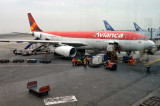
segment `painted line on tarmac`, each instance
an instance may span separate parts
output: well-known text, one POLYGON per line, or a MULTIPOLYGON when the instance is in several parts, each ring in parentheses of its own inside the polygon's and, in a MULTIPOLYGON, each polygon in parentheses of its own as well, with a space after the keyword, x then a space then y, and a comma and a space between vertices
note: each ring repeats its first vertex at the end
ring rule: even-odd
POLYGON ((71 96, 67 96, 59 97, 49 98, 43 99, 44 103, 46 106, 49 105, 58 104, 67 103, 76 102, 77 100, 75 96, 73 95, 71 96))

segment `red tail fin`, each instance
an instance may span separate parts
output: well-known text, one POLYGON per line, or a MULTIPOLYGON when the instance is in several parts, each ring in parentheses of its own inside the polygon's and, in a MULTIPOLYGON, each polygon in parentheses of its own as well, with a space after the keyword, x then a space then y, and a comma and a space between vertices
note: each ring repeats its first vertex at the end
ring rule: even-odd
POLYGON ((28 13, 28 17, 30 25, 31 31, 42 31, 38 26, 31 14, 32 13, 28 13))

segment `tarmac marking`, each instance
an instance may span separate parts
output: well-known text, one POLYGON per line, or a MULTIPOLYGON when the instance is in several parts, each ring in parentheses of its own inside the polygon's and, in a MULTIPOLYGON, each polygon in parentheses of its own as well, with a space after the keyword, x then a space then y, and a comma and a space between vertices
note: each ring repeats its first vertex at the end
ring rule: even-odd
MULTIPOLYGON (((12 46, 14 45, 8 44, 1 44, 0 47, 4 47, 11 48, 15 49, 16 48, 12 46)), ((18 48, 19 48, 19 47, 18 46, 18 48)))
POLYGON ((156 59, 156 60, 150 62, 146 64, 143 65, 147 66, 145 65, 150 65, 156 62, 160 61, 160 59, 156 59))
POLYGON ((65 96, 61 97, 47 98, 42 100, 44 100, 44 104, 47 105, 60 104, 65 103, 76 102, 77 100, 75 96, 73 95, 71 96, 65 96))
POLYGON ((2 47, 13 48, 14 48, 14 47, 6 45, 1 46, 3 45, 0 46, 2 47))

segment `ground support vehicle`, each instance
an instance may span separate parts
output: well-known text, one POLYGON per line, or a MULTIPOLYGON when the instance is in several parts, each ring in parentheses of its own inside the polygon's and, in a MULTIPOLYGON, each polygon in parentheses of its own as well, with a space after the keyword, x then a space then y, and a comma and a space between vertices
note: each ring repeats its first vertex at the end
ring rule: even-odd
POLYGON ((37 96, 42 96, 42 94, 48 94, 48 93, 50 90, 50 86, 49 85, 43 86, 39 86, 37 83, 37 81, 30 81, 32 82, 28 82, 27 85, 27 89, 29 89, 29 93, 33 93, 39 95, 37 96))
POLYGON ((28 56, 32 55, 32 50, 24 50, 22 53, 23 56, 28 56))
POLYGON ((14 49, 13 52, 15 55, 21 55, 23 51, 21 50, 14 49))

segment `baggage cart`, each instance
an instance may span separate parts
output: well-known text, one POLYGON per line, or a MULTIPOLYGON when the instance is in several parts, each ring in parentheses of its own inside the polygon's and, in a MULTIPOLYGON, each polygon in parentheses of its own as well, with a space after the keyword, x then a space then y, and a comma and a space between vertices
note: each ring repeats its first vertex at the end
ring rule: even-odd
POLYGON ((39 86, 37 83, 37 81, 30 81, 32 82, 28 82, 27 85, 27 89, 29 89, 29 93, 34 93, 38 95, 39 96, 41 96, 43 94, 48 94, 48 93, 50 90, 50 86, 49 85, 43 86, 39 86))
POLYGON ((27 63, 36 63, 37 61, 37 59, 27 59, 27 63))

